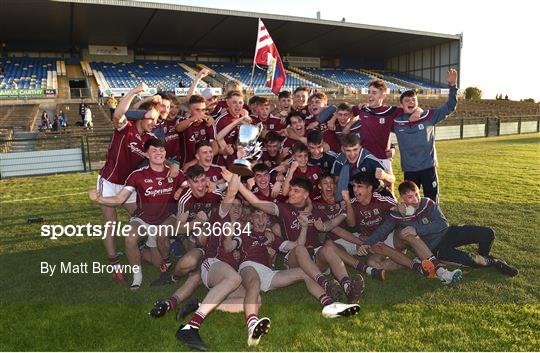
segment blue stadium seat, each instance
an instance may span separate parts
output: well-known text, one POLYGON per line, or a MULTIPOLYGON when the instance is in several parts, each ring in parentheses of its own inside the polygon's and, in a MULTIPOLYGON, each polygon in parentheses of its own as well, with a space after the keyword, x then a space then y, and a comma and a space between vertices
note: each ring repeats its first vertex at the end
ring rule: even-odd
MULTIPOLYGON (((246 86, 250 85, 254 88, 262 88, 266 87, 266 70, 255 68, 252 81, 251 82, 252 65, 245 64, 225 63, 203 63, 213 70, 221 74, 225 74, 241 82, 246 86)), ((288 72, 285 85, 285 89, 293 89, 299 86, 316 87, 320 87, 320 86, 306 79, 295 77, 288 72)))
POLYGON ((168 91, 173 91, 178 85, 181 79, 187 87, 191 85, 192 80, 187 74, 180 62, 164 61, 136 61, 132 63, 113 63, 93 62, 89 63, 92 69, 102 72, 106 80, 111 88, 131 88, 136 86, 142 82, 146 83, 149 87, 154 87, 159 90, 168 91))
POLYGON ((47 86, 47 71, 56 71, 56 59, 38 58, 22 58, 0 57, 0 66, 4 68, 4 74, 0 76, 0 89, 14 89, 14 83, 16 83, 18 89, 45 89, 47 86))
MULTIPOLYGON (((300 68, 303 70, 316 75, 321 76, 332 81, 354 88, 359 89, 364 88, 368 88, 369 82, 373 80, 373 77, 370 76, 352 69, 328 68, 300 68)), ((386 82, 389 89, 392 90, 401 90, 405 87, 390 82, 386 82)))
POLYGON ((382 75, 387 76, 393 77, 406 82, 426 88, 431 88, 436 89, 445 88, 444 86, 435 84, 420 80, 398 73, 390 71, 379 71, 382 75))

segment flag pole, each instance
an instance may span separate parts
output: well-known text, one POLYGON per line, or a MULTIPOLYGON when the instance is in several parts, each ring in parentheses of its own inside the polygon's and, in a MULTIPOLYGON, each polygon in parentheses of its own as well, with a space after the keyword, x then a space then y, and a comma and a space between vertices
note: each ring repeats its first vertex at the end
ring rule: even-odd
POLYGON ((261 23, 261 19, 259 17, 258 20, 257 36, 256 45, 256 49, 255 49, 253 61, 252 66, 252 70, 251 74, 249 87, 252 88, 253 79, 255 66, 256 64, 256 60, 257 48, 259 37, 259 31, 261 23))

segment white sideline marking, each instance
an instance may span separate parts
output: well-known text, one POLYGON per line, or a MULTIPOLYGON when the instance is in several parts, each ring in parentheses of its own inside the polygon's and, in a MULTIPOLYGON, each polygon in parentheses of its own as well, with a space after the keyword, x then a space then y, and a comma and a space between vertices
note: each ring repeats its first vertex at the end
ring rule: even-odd
POLYGON ((0 204, 9 203, 13 203, 26 201, 30 201, 47 199, 60 197, 67 196, 80 195, 85 194, 88 192, 86 191, 83 192, 73 193, 57 195, 48 196, 33 198, 20 199, 10 200, 5 200, 7 201, 0 200, 0 204))

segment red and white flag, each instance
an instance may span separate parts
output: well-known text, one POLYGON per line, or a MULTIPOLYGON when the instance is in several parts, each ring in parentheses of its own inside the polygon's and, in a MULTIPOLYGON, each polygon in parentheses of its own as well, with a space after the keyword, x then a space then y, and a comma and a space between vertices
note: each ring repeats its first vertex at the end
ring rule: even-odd
POLYGON ((254 61, 254 65, 266 66, 267 68, 266 86, 271 88, 274 94, 278 95, 282 86, 285 84, 286 76, 282 61, 276 46, 261 19, 259 19, 258 33, 254 61))

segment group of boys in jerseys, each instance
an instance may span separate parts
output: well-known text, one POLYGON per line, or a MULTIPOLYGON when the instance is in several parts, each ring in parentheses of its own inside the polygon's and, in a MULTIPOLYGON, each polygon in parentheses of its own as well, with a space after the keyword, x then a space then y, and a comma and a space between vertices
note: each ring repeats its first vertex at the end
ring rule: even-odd
MULTIPOLYGON (((439 206, 439 185, 434 137, 435 126, 455 110, 457 102, 457 72, 451 69, 448 73, 449 94, 447 102, 438 109, 424 110, 419 107, 416 92, 408 91, 401 94, 399 107, 383 105, 387 90, 384 80, 374 80, 369 84, 368 103, 356 106, 344 103, 329 107, 325 93, 310 93, 306 87, 299 87, 293 92, 281 92, 274 112, 267 98, 254 96, 246 103, 237 81, 227 83, 224 99, 209 95, 188 94, 187 109, 182 112, 176 97, 162 94, 132 102, 148 88, 143 84, 130 90, 119 103, 113 115, 114 132, 105 164, 99 173, 96 190, 89 191, 89 199, 101 205, 105 222, 117 220, 116 207, 123 205, 130 215, 131 233, 125 239, 125 252, 129 264, 140 269, 143 262, 157 267, 161 273, 149 286, 172 284, 178 287, 169 299, 157 300, 149 314, 156 319, 175 309, 178 318, 191 316, 191 320, 177 328, 176 337, 192 349, 208 350, 199 333, 206 316, 216 309, 245 314, 249 346, 257 345, 261 337, 270 331, 271 319, 259 316, 262 301, 261 293, 302 282, 322 307, 322 315, 327 318, 350 317, 359 313, 359 300, 364 288, 362 273, 384 282, 388 270, 407 268, 427 278, 439 278, 444 285, 461 280, 461 269, 448 270, 442 262, 477 268, 494 267, 503 274, 515 277, 517 269, 490 254, 495 232, 490 228, 473 225, 450 226, 439 206), (264 146, 262 157, 253 164, 251 178, 242 177, 227 170, 236 159, 246 155, 236 141, 241 124, 256 124, 262 127, 260 138, 264 146), (395 150, 390 141, 390 132, 395 132, 400 150, 400 159, 405 181, 397 187, 399 201, 394 198, 392 160, 395 150), (209 289, 201 302, 192 296, 202 284, 209 289), (466 244, 478 244, 477 253, 460 250, 466 244), (152 229, 166 229, 164 234, 152 234, 152 229), (406 256, 405 249, 412 250, 414 257, 406 256)), ((116 240, 111 233, 103 239, 110 263, 118 269, 113 275, 115 282, 126 283, 126 277, 120 270, 116 240)), ((143 285, 142 269, 133 273, 131 289, 136 290, 143 285)), ((193 84, 209 73, 203 69, 193 84)))

